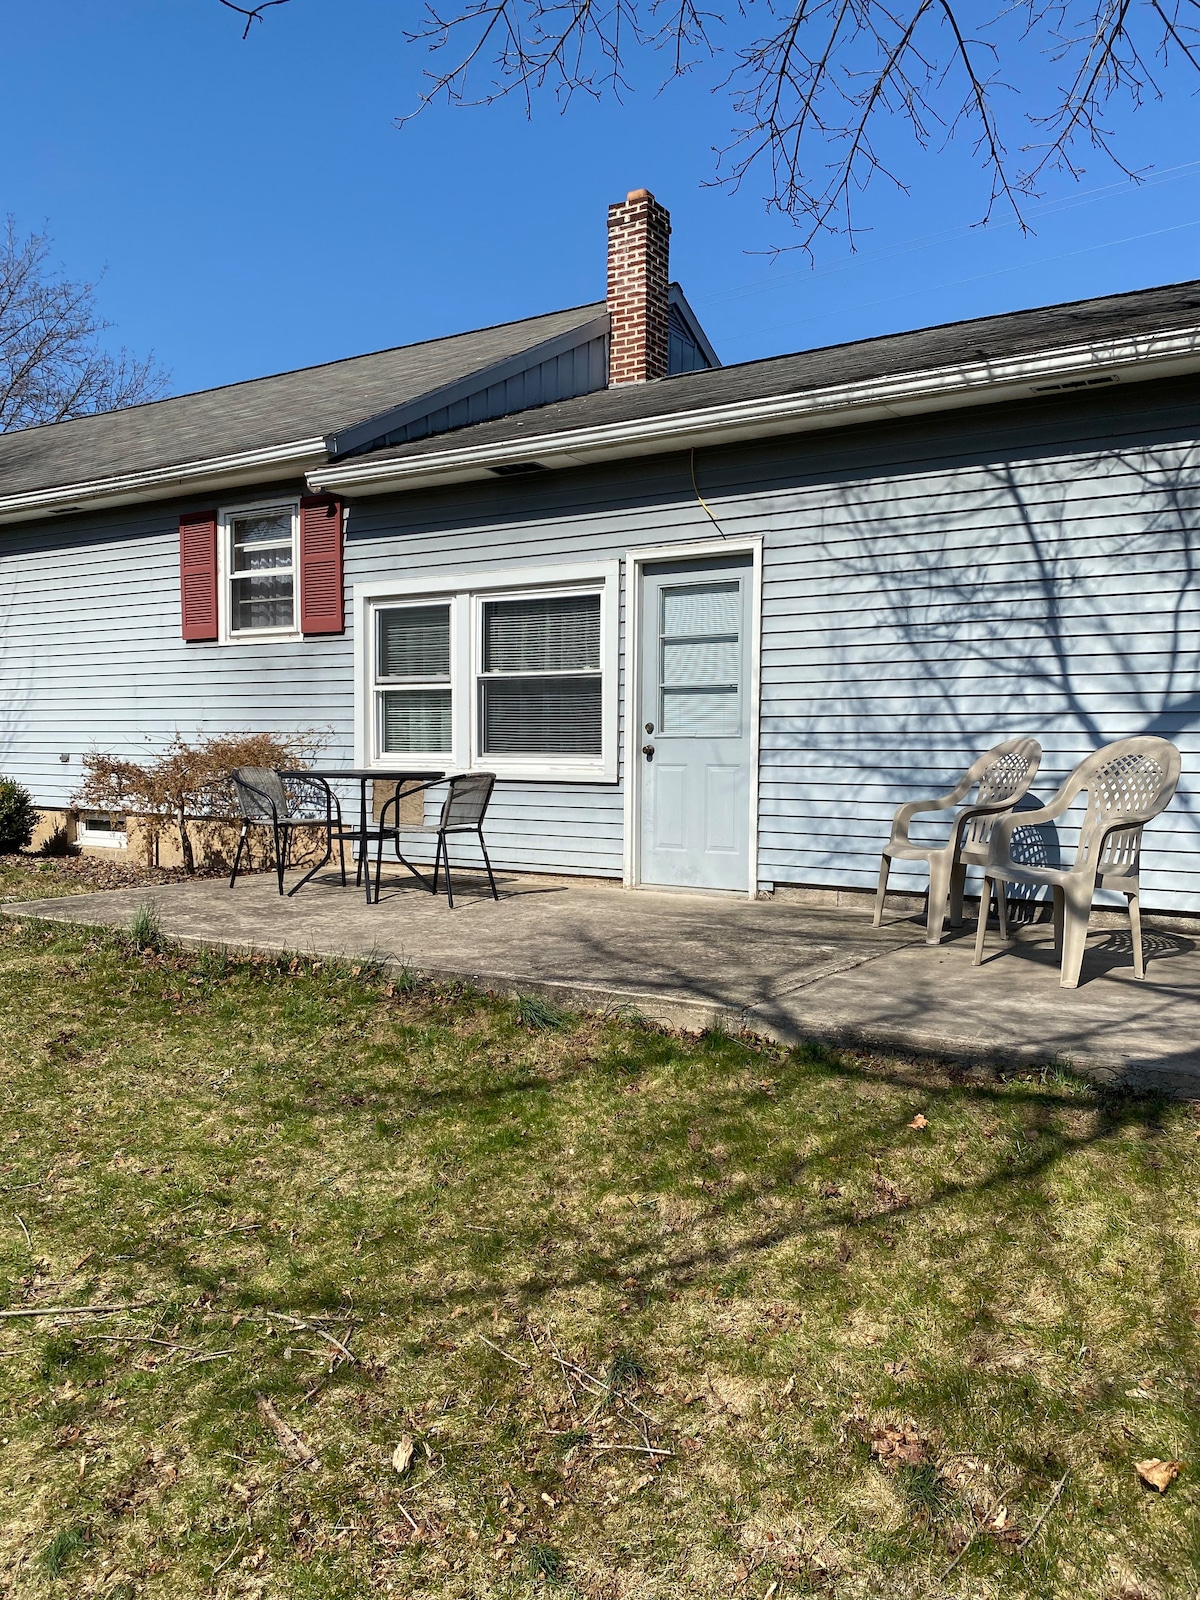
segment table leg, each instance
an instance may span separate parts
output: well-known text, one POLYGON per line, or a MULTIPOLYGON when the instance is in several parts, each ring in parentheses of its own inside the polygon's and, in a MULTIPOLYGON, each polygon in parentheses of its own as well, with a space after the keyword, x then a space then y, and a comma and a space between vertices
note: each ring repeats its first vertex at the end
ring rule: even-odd
POLYGON ((360 847, 367 905, 372 904, 370 865, 367 837, 367 807, 366 792, 368 779, 364 778, 360 780, 360 847))

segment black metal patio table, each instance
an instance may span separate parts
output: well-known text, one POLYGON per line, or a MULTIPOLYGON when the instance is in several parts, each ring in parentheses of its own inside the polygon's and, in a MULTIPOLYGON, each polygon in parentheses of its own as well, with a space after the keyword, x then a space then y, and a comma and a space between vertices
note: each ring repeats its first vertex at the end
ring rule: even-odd
POLYGON ((368 850, 369 834, 367 823, 367 786, 370 781, 412 785, 398 792, 400 797, 417 792, 429 784, 439 781, 446 776, 446 770, 412 766, 401 768, 359 768, 355 767, 306 769, 306 774, 330 781, 358 782, 360 802, 357 847, 358 865, 362 873, 367 904, 372 904, 372 889, 368 850))

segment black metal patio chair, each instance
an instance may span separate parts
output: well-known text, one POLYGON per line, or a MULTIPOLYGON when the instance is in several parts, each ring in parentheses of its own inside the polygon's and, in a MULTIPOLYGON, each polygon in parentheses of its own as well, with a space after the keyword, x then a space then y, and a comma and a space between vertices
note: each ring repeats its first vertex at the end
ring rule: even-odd
POLYGON ((448 835, 474 832, 478 839, 494 901, 499 899, 482 829, 495 781, 495 774, 479 772, 452 776, 408 788, 399 785, 396 793, 386 801, 380 813, 376 863, 375 898, 378 903, 384 838, 389 838, 393 844, 398 861, 433 894, 437 895, 440 869, 444 865, 448 906, 454 908, 448 844, 448 835), (449 788, 436 824, 402 823, 400 819, 400 801, 407 796, 443 785, 449 788), (403 833, 437 836, 433 882, 402 855, 399 836, 403 833), (388 811, 395 807, 395 823, 388 824, 388 811))
POLYGON ((325 854, 287 894, 291 897, 331 860, 335 841, 338 845, 342 886, 346 884, 345 841, 357 836, 343 824, 340 802, 326 780, 315 775, 254 767, 234 768, 229 777, 243 822, 228 887, 233 888, 240 870, 242 855, 252 825, 271 828, 279 894, 284 896, 284 873, 290 862, 292 840, 297 829, 318 830, 324 835, 325 854))

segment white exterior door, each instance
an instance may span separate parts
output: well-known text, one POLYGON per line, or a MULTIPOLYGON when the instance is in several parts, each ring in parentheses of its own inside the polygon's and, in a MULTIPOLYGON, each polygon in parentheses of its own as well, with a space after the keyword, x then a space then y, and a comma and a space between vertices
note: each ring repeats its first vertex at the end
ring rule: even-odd
POLYGON ((636 768, 630 779, 640 785, 640 880, 643 884, 746 891, 750 888, 749 827, 752 742, 750 722, 752 558, 748 555, 711 560, 649 563, 643 570, 643 612, 641 622, 641 722, 635 742, 636 768))

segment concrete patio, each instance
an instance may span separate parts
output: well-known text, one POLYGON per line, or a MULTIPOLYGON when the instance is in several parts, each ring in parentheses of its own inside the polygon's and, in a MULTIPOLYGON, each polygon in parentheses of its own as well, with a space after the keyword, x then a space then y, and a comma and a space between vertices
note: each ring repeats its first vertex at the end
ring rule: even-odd
POLYGON ((1147 924, 1148 978, 1141 984, 1133 976, 1128 929, 1097 928, 1091 935, 1079 989, 1061 990, 1048 925, 1024 927, 1006 952, 993 929, 986 965, 972 969, 973 922, 935 949, 925 946, 920 920, 897 913, 877 932, 864 912, 819 910, 795 903, 617 889, 581 881, 502 877, 499 904, 463 875, 452 911, 413 884, 385 883, 380 905, 367 907, 361 894, 326 873, 291 899, 279 899, 272 875, 242 878, 232 893, 221 879, 4 906, 11 916, 123 927, 142 904, 155 904, 164 933, 183 942, 350 957, 370 954, 435 978, 459 978, 498 992, 536 993, 582 1009, 628 1008, 663 1024, 699 1029, 718 1021, 790 1043, 806 1038, 989 1061, 1065 1062, 1100 1079, 1200 1096, 1200 935, 1147 924))

